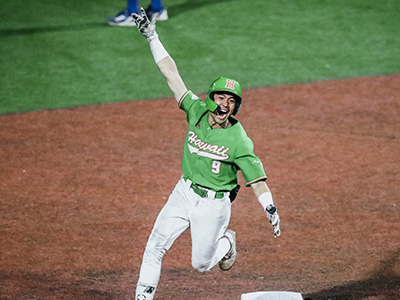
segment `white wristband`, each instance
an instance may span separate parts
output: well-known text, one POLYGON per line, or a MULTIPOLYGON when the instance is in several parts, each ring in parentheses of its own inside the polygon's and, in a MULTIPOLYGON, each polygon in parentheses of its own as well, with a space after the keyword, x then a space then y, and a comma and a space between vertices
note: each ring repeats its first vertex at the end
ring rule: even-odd
POLYGON ((158 38, 155 38, 149 42, 151 51, 156 64, 163 59, 168 56, 169 56, 169 54, 164 47, 158 38))
POLYGON ((274 204, 271 192, 266 192, 262 194, 258 197, 258 199, 260 203, 264 209, 265 211, 267 207, 269 205, 274 205, 274 204))

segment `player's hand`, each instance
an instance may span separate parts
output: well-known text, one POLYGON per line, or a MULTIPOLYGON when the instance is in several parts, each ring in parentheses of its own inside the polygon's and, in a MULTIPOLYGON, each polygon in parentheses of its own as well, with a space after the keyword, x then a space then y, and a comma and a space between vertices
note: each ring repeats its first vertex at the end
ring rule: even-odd
POLYGON ((156 29, 155 20, 150 21, 144 9, 142 7, 141 10, 141 15, 135 14, 137 13, 132 13, 131 15, 134 20, 135 23, 141 33, 149 42, 154 39, 158 38, 158 34, 156 33, 156 29))
POLYGON ((274 229, 274 236, 275 238, 279 236, 280 236, 281 231, 280 230, 280 218, 277 212, 276 206, 270 205, 266 208, 266 213, 268 218, 274 229))

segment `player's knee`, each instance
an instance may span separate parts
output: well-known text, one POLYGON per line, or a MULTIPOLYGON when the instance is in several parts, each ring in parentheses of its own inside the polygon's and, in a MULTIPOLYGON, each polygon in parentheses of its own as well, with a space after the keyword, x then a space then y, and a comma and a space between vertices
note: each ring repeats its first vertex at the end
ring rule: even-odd
POLYGON ((210 270, 211 268, 210 263, 206 263, 198 261, 192 261, 192 264, 193 268, 200 272, 205 272, 210 270))
POLYGON ((163 257, 166 252, 166 248, 165 247, 167 240, 167 238, 160 234, 154 231, 152 231, 152 232, 147 243, 146 248, 145 254, 146 258, 155 259, 161 261, 163 257))

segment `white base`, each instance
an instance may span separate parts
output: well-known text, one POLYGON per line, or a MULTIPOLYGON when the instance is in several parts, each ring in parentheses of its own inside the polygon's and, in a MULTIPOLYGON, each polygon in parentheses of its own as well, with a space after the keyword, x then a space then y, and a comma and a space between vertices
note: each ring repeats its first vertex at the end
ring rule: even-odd
POLYGON ((241 294, 241 300, 303 300, 303 298, 300 293, 290 292, 255 292, 251 293, 241 294))

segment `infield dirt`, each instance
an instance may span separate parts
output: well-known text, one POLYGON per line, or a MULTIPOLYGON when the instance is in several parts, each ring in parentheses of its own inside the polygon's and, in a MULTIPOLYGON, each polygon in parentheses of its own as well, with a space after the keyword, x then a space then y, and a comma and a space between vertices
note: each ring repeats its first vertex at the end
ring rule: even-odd
MULTIPOLYGON (((264 163, 270 187, 281 217, 282 236, 276 239, 261 207, 249 188, 242 188, 232 207, 231 228, 237 232, 238 257, 235 266, 228 272, 222 272, 217 267, 205 274, 192 270, 190 237, 187 231, 179 238, 164 258, 162 275, 155 299, 239 300, 241 294, 258 291, 294 291, 314 300, 388 300, 400 299, 400 75, 392 75, 260 88, 243 92, 243 105, 237 116, 255 145, 255 152, 264 163)), ((178 109, 174 99, 149 100, 0 116, 0 299, 132 299, 146 241, 158 213, 181 175, 180 163, 187 126, 184 113, 178 109)))

